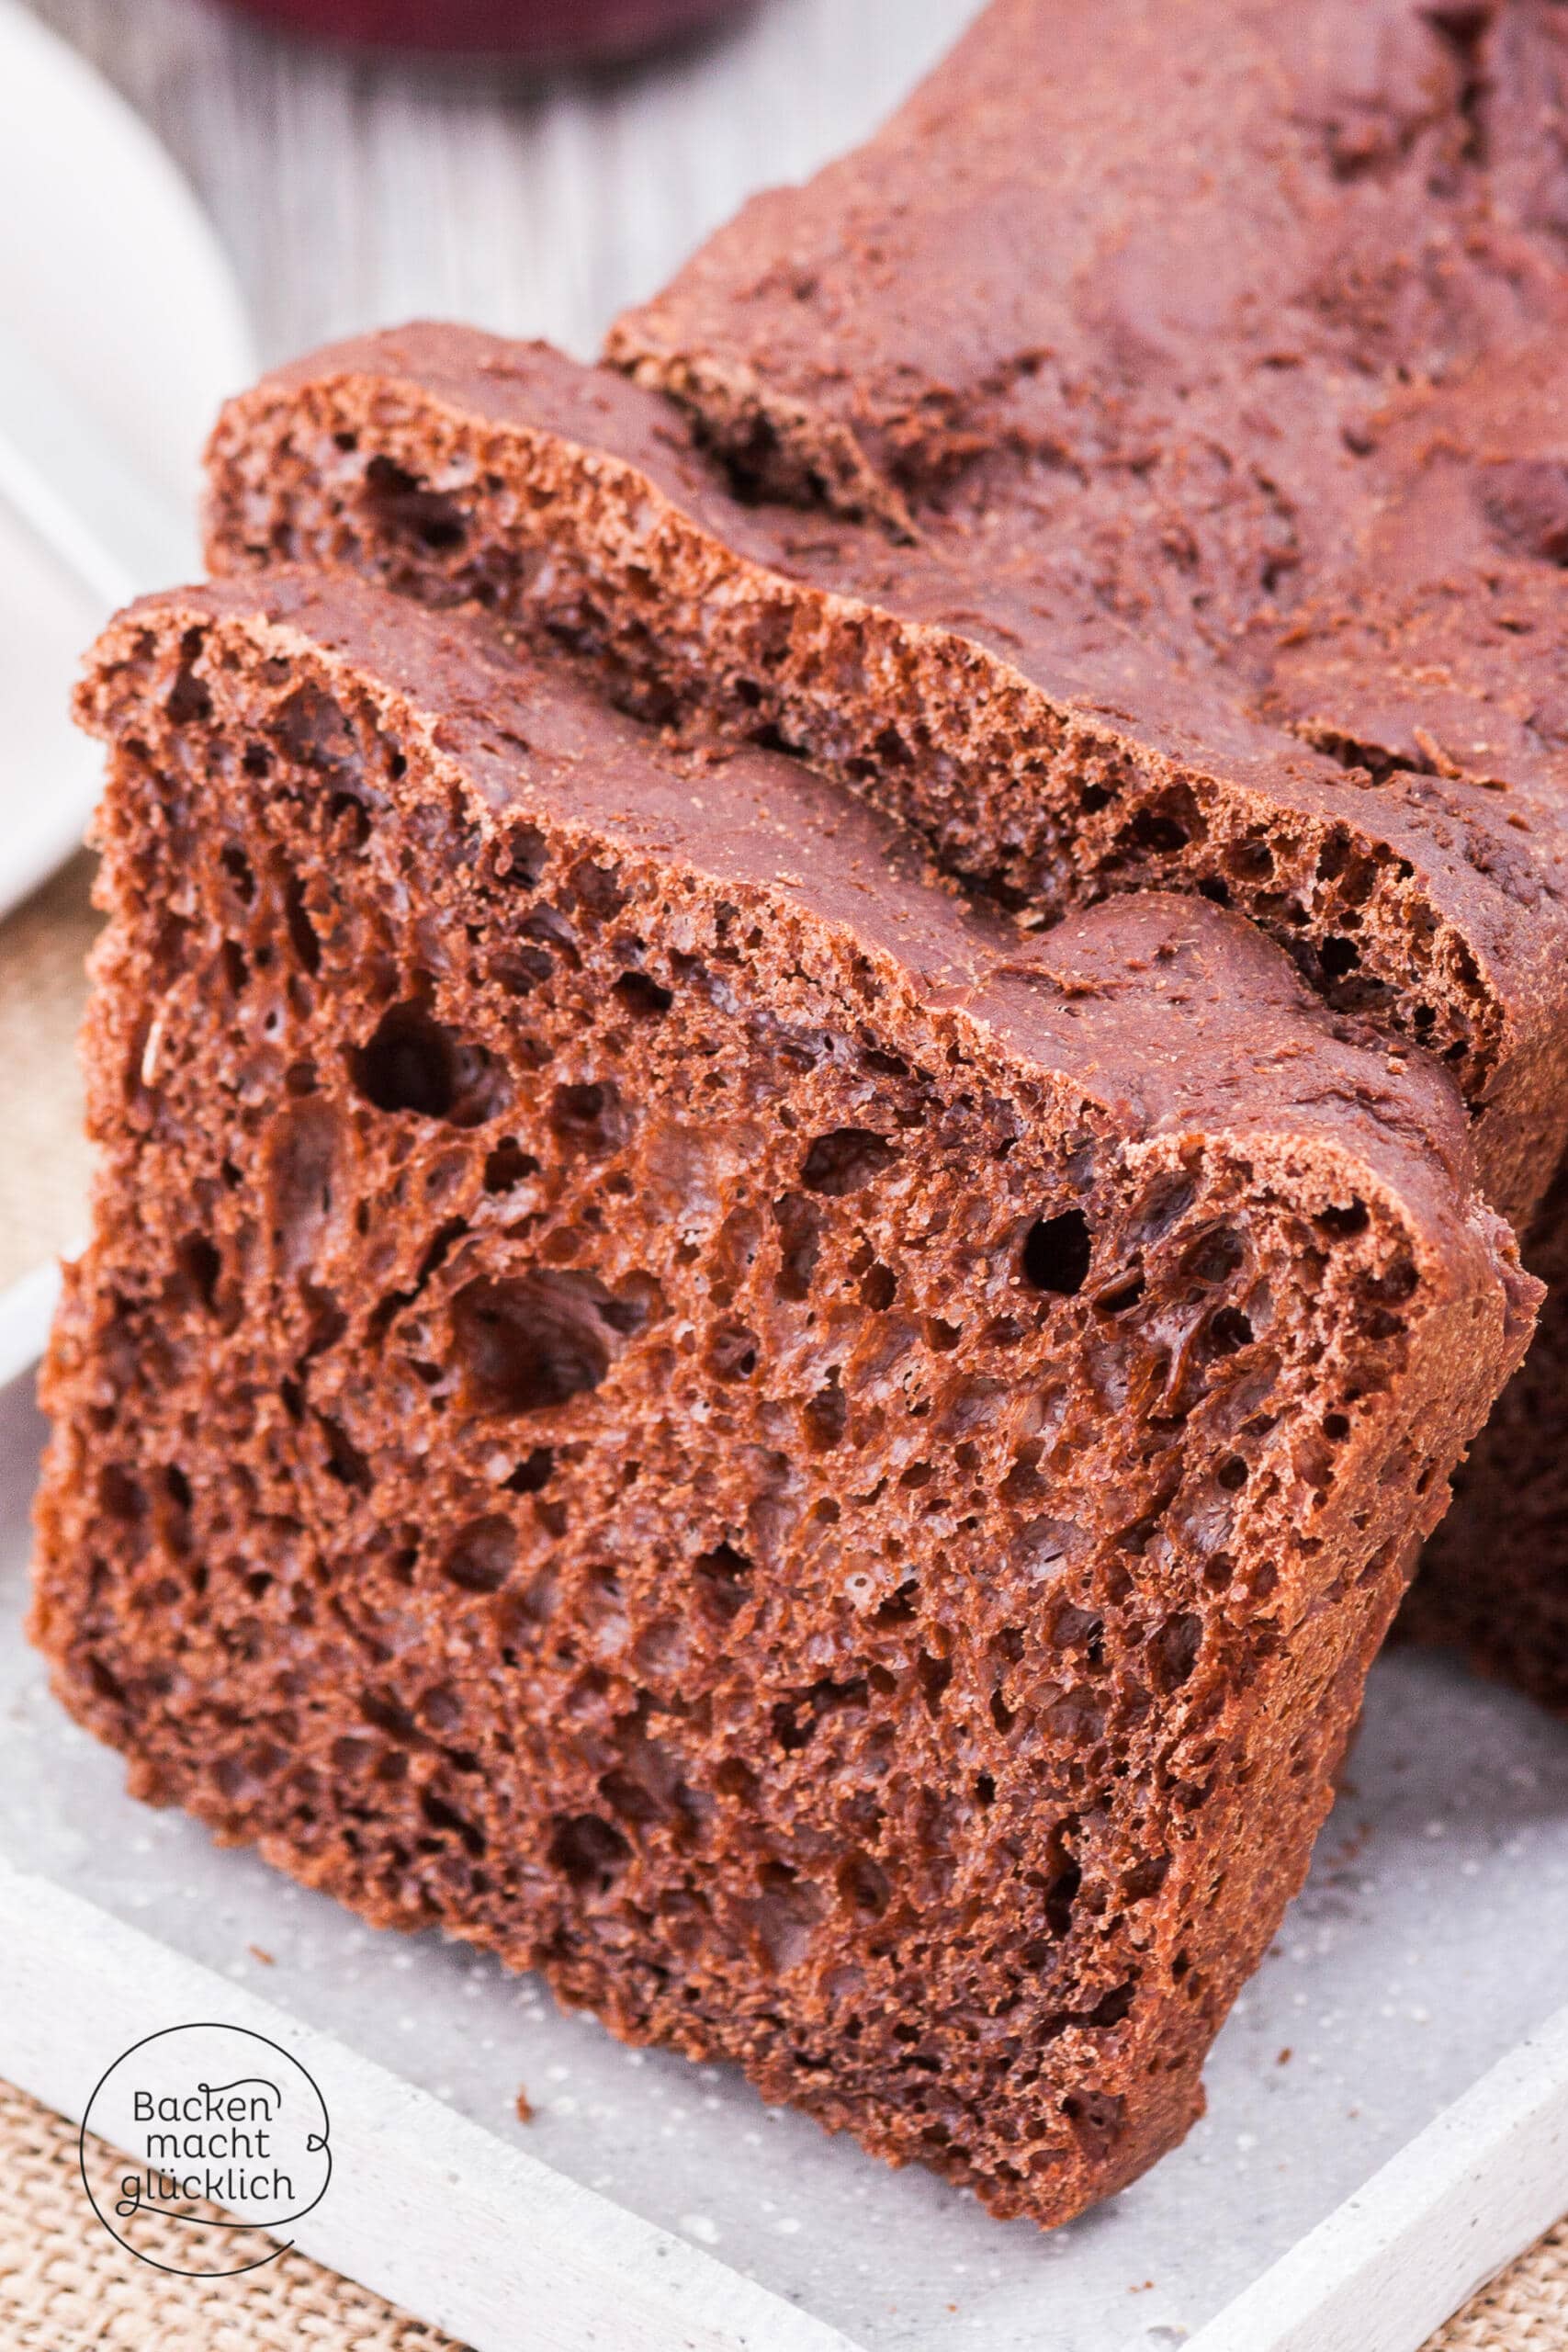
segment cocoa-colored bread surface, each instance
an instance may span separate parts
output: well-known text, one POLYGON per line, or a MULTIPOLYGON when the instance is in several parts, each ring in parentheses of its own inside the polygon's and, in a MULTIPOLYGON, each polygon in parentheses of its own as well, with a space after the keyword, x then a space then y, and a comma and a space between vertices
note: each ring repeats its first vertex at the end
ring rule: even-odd
POLYGON ((1475 1182, 1469 1119, 1447 1074, 1322 1005, 1258 930, 1200 899, 1120 898, 1034 941, 923 877, 915 848, 863 803, 776 755, 680 752, 473 616, 434 616, 355 582, 288 572, 148 599, 100 641, 80 708, 108 745, 101 945, 85 1045, 99 1167, 91 1247, 69 1278, 44 1385, 52 1418, 33 1625, 66 1704, 131 1758, 132 1781, 384 1923, 442 1926, 545 1975, 625 2035, 723 2060, 889 2159, 930 2163, 1003 2212, 1058 2222, 1136 2175, 1198 2112, 1202 2054, 1300 1879, 1372 1655, 1460 1452, 1522 1352, 1536 1293, 1475 1182))
MULTIPOLYGON (((419 328, 318 354, 236 404, 213 443, 212 560, 225 570, 309 553, 440 603, 469 595, 591 650, 618 695, 663 717, 796 746, 921 831, 943 864, 1036 925, 1109 891, 1179 888, 1227 902, 1280 938, 1328 1002, 1364 1011, 1450 1062, 1473 1109, 1485 1182, 1547 1269, 1564 1248, 1547 1207, 1568 1121, 1568 712, 1565 674, 1568 36, 1549 0, 1434 9, 1405 0, 998 1, 883 134, 806 187, 758 198, 660 295, 617 324, 608 349, 635 384, 465 331, 419 328)), ((1568 1511, 1558 1507, 1568 1302, 1553 1295, 1537 1363, 1481 1443, 1409 1615, 1559 1705, 1568 1690, 1568 1511)))
POLYGON ((1107 892, 1182 888, 1234 907, 1276 935, 1337 1009, 1377 1012, 1393 1031, 1449 1062, 1476 1111, 1482 1167, 1505 1212, 1528 1217, 1551 1176, 1568 1122, 1568 916, 1562 898, 1568 836, 1547 785, 1501 788, 1390 765, 1347 767, 1239 696, 1217 673, 1172 668, 1130 629, 1113 631, 1101 662, 1059 652, 1012 593, 983 532, 978 551, 899 547, 865 525, 739 503, 671 401, 553 352, 455 327, 416 326, 340 345, 288 367, 229 405, 209 449, 209 561, 222 574, 300 560, 356 571, 440 607, 469 601, 590 658, 615 697, 661 723, 797 750, 926 840, 943 866, 1036 928, 1107 892))

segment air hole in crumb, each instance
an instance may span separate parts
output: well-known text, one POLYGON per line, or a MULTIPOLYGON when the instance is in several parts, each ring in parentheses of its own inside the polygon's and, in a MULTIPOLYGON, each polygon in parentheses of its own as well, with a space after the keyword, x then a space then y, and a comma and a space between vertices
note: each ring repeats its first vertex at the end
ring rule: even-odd
POLYGON ((537 1493, 548 1483, 554 1469, 554 1455, 552 1448, 539 1447, 534 1449, 502 1483, 506 1490, 524 1495, 537 1493))
POLYGON ((622 974, 613 985, 613 993, 634 1012, 643 1017, 658 1017, 668 1012, 673 1001, 673 992, 642 971, 627 970, 622 974))
POLYGON ((1208 1285, 1217 1285, 1229 1280, 1241 1267, 1245 1255, 1245 1245, 1237 1233, 1230 1227, 1216 1227, 1200 1236, 1188 1249, 1183 1261, 1183 1271, 1191 1278, 1208 1285))
POLYGON ((1202 1621, 1194 1613, 1183 1612, 1168 1619, 1147 1645, 1149 1657, 1160 1688, 1168 1693, 1183 1685, 1193 1670, 1201 1639, 1202 1621))
POLYGON ((338 1421, 325 1415, 317 1416, 325 1446, 327 1473, 341 1484, 357 1492, 367 1492, 372 1483, 369 1463, 338 1421))
POLYGON ((278 707, 271 723, 286 755, 328 776, 358 783, 364 765, 358 741, 344 708, 328 694, 309 682, 299 686, 278 707))
POLYGON ((483 1835, 474 1824, 429 1789, 422 1792, 420 1800, 422 1813, 431 1826, 438 1832, 455 1834, 470 1855, 477 1859, 486 1851, 486 1841, 483 1835))
POLYGON ((807 1190, 829 1197, 842 1197, 859 1191, 897 1159, 897 1147, 869 1128, 841 1128, 813 1140, 802 1164, 801 1180, 807 1190))
POLYGON ((1073 1208, 1049 1219, 1038 1219, 1026 1236, 1021 1262, 1025 1277, 1035 1289, 1059 1295, 1074 1295, 1080 1288, 1089 1270, 1092 1244, 1088 1220, 1081 1211, 1073 1208))
POLYGON ((432 490, 429 485, 381 454, 372 458, 365 472, 364 504, 374 526, 385 536, 411 542, 434 553, 459 552, 467 544, 470 521, 456 500, 432 490))
POLYGON ((1131 845, 1161 854, 1173 854, 1187 846, 1190 838, 1189 831, 1174 815, 1156 807, 1145 807, 1138 811, 1126 829, 1126 837, 1131 845))
POLYGON ((547 1850, 547 1862, 579 1891, 606 1893, 632 1852, 627 1839, 615 1826, 593 1814, 556 1817, 547 1850))
POLYGON ((631 1125, 616 1088, 609 1081, 561 1085, 555 1088, 547 1115, 549 1128, 567 1148, 599 1157, 615 1150, 626 1138, 631 1125))
POLYGON ((1245 881, 1262 881, 1268 879, 1275 870, 1272 851, 1265 842, 1253 840, 1235 843, 1226 853, 1225 861, 1235 877, 1245 881))
POLYGON ((1160 1891, 1170 1868, 1169 1856, 1148 1857, 1136 1864, 1122 1876, 1122 1888, 1123 1900, 1129 1905, 1148 1899, 1160 1891))
POLYGON ((109 1463, 105 1465, 99 1476, 98 1487, 100 1504, 108 1516, 130 1526, 141 1521, 145 1509, 145 1499, 141 1487, 134 1478, 117 1464, 109 1463))
POLYGON ((705 1599, 722 1622, 732 1621, 746 1602, 751 1561, 726 1542, 693 1560, 693 1574, 705 1599))
POLYGON ((492 1594, 503 1587, 516 1562, 516 1532, 510 1521, 496 1515, 474 1520, 459 1530, 443 1561, 441 1573, 457 1588, 473 1593, 492 1594))
POLYGON ((304 971, 312 976, 319 972, 321 959, 321 943, 307 909, 302 887, 297 878, 291 876, 286 888, 286 921, 291 944, 298 961, 304 971))
MULTIPOLYGON (((213 707, 211 693, 206 683, 197 675, 188 660, 178 673, 166 703, 167 715, 176 726, 205 723, 211 718, 213 707)), ((200 640, 197 636, 197 645, 199 651, 200 640)))
POLYGON ((848 1418, 848 1400, 840 1384, 839 1370, 835 1367, 829 1379, 804 1408, 807 1441, 814 1451, 820 1453, 833 1450, 842 1442, 848 1418))
POLYGON ((1242 1456, 1232 1454, 1221 1461, 1215 1473, 1219 1485, 1227 1491, 1237 1492, 1246 1485, 1248 1476, 1248 1465, 1242 1456))
POLYGON ((507 830, 496 870, 510 885, 525 891, 537 888, 549 863, 549 849, 544 835, 536 826, 519 822, 507 830))
POLYGON ((505 1137, 486 1158, 483 1175, 484 1188, 488 1193, 498 1194, 511 1191, 538 1172, 539 1163, 533 1156, 524 1151, 514 1137, 505 1137))
POLYGON ((816 1728, 815 1719, 808 1716, 803 1721, 797 1714, 794 1705, 786 1701, 775 1703, 772 1713, 772 1726, 774 1742, 787 1754, 796 1753, 808 1744, 816 1728))
POLYGON ((802 1302, 807 1297, 820 1250, 821 1215, 809 1201, 797 1194, 788 1194, 774 1202, 772 1214, 779 1231, 781 1261, 776 1287, 781 1297, 791 1302, 802 1302))
POLYGON ((202 1304, 210 1308, 214 1302, 222 1262, 218 1250, 206 1236, 195 1235, 185 1238, 175 1252, 178 1270, 202 1304))
POLYGON ((940 1712, 944 1695, 952 1679, 953 1667, 949 1660, 922 1650, 917 1658, 916 1671, 922 1696, 929 1712, 934 1716, 940 1712))
POLYGON ((1122 2022, 1131 2011, 1136 1993, 1136 1980, 1129 1980, 1107 1992, 1089 2014, 1087 2022, 1091 2029, 1106 2030, 1122 2022))
POLYGON ((1325 939, 1318 953, 1323 972, 1330 978, 1343 978, 1359 966, 1360 958, 1359 949, 1353 941, 1341 935, 1332 935, 1325 939))
POLYGON ((1325 1436, 1333 1443, 1342 1442, 1350 1433, 1350 1422, 1347 1416, 1338 1412, 1331 1412, 1325 1416, 1322 1426, 1325 1436))
POLYGON ((1071 1929, 1073 1910, 1082 1884, 1082 1870, 1075 1860, 1068 1859, 1053 1881, 1046 1896, 1044 1907, 1047 1926, 1057 1939, 1066 1937, 1071 1929))
POLYGON ((714 1378, 726 1383, 750 1379, 757 1368, 759 1342, 756 1334, 744 1327, 724 1326, 716 1330, 709 1342, 706 1360, 709 1372, 714 1378))
POLYGON ((619 867, 613 865, 601 865, 584 857, 572 867, 569 877, 570 891, 578 906, 602 922, 611 920, 626 903, 626 895, 621 886, 619 867))
POLYGON ((371 828, 369 814, 363 801, 354 793, 340 791, 333 796, 328 805, 331 822, 344 846, 355 851, 362 848, 368 838, 371 828))
POLYGON ((878 1917, 886 1910, 891 1894, 891 1886, 886 1873, 876 1861, 863 1852, 852 1851, 839 1863, 835 1881, 840 1897, 849 1907, 871 1917, 878 1917))
POLYGON ((1414 1294, 1418 1283, 1417 1270, 1412 1258, 1402 1251, 1391 1263, 1382 1275, 1376 1279, 1370 1286, 1374 1295, 1388 1304, 1400 1304, 1409 1299, 1414 1294))
POLYGON ((879 1605, 872 1620, 874 1626, 889 1631, 911 1623, 918 1612, 919 1587, 914 1581, 907 1581, 879 1605))
POLYGON ((870 1312, 883 1312, 892 1306, 897 1293, 897 1278, 888 1266, 874 1262, 862 1278, 859 1294, 862 1305, 870 1312))
POLYGON ((470 1283, 451 1304, 453 1336, 463 1375, 463 1404, 471 1411, 516 1415, 557 1408, 598 1386, 609 1370, 611 1322, 606 1312, 617 1304, 596 1278, 583 1273, 539 1270, 515 1279, 470 1283))
POLYGON ((486 1049, 465 1041, 458 1032, 436 1021, 422 1001, 412 1000, 389 1009, 367 1045, 351 1052, 350 1068, 358 1092, 377 1109, 389 1114, 410 1113, 466 1127, 480 1125, 507 1108, 513 1091, 503 1065, 486 1049))
POLYGON ((254 875, 244 851, 231 844, 223 848, 220 854, 220 862, 230 879, 242 904, 248 906, 254 901, 255 895, 254 875))
POLYGON ((1207 1328, 1208 1342, 1214 1351, 1223 1355, 1234 1354, 1251 1343, 1254 1336, 1252 1324, 1246 1314, 1234 1306, 1227 1306, 1219 1309, 1211 1319, 1207 1328))

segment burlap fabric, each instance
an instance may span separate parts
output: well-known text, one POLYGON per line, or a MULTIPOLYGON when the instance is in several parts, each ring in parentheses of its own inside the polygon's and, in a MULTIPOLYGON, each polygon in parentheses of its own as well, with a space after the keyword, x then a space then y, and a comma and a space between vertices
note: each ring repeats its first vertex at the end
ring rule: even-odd
POLYGON ((84 1230, 87 1157, 81 1135, 81 1096, 73 1046, 84 991, 83 963, 95 929, 89 900, 90 865, 83 855, 0 926, 0 1035, 6 1043, 0 1063, 0 1289, 68 1244, 84 1230))
MULTIPOLYGON (((132 2256, 97 2222, 82 2188, 74 2128, 17 2090, 0 2084, 0 2345, 6 2352, 288 2352, 288 2346, 318 2347, 318 2352, 453 2352, 447 2338, 295 2253, 287 2252, 245 2276, 206 2280, 171 2275, 132 2256)), ((143 2242, 153 2261, 188 2261, 188 2241, 176 2222, 164 2222, 143 2242)), ((258 2233, 237 2233, 223 2249, 236 2263, 265 2256, 268 2242, 258 2233)))
MULTIPOLYGON (((170 2277, 133 2259, 103 2230, 85 2201, 77 2170, 75 2129, 0 2083, 0 2352, 279 2352, 297 2345, 334 2352, 456 2352, 446 2337, 294 2253, 246 2276, 207 2282, 170 2277)), ((0 1031, 9 1048, 0 1064, 0 1287, 66 1244, 84 1228, 85 1170, 73 1045, 83 993, 82 963, 93 933, 86 859, 81 859, 0 927, 0 1031)), ((1432 2338, 1427 2352, 1568 2352, 1568 2222, 1564 2222, 1432 2338)))

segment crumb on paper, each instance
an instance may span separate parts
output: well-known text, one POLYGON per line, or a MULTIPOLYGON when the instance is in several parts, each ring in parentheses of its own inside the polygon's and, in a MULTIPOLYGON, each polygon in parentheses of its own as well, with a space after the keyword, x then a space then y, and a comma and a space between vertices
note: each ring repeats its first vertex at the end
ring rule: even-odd
POLYGON ((255 1960, 262 1964, 269 1967, 276 1964, 274 1954, 254 1943, 247 1944, 247 1950, 255 1960))
POLYGON ((1275 2063, 1280 2066, 1289 2064, 1292 2056, 1292 2046, 1286 2045, 1280 2050, 1275 2063))
POLYGON ((519 2086, 514 2103, 516 2116, 519 2122, 525 2125, 534 2121, 536 2111, 525 2087, 519 2086))

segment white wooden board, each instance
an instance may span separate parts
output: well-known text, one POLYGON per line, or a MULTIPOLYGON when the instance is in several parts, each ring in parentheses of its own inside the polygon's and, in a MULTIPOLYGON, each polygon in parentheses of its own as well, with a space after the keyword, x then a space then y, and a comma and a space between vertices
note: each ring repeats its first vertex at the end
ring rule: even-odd
MULTIPOLYGON (((299 2243, 479 2347, 508 2352, 547 2308, 553 2346, 982 2346, 986 2352, 1171 2352, 1195 2334, 1201 2352, 1414 2352, 1432 2324, 1568 2203, 1568 2018, 1551 2018, 1568 1974, 1568 1731, 1427 1657, 1381 1664, 1348 1792, 1324 1836, 1313 1879, 1222 2037, 1208 2073, 1212 2111, 1179 2151, 1114 2204, 1053 2235, 989 2221, 971 2199, 915 2171, 895 2176, 798 2117, 764 2109, 731 2071, 623 2049, 587 2018, 564 2015, 535 1986, 440 1939, 377 1934, 240 1852, 217 1850, 195 1823, 130 1801, 119 1763, 65 1720, 19 1634, 28 1544, 25 1512, 41 1430, 23 1380, 0 1396, 0 2073, 77 2116, 102 2070, 141 2034, 205 2016, 273 2033, 310 2066, 333 2119, 333 2186, 299 2243), (519 2087, 536 2109, 525 2130, 513 2115, 519 2087)), ((37 1335, 41 1284, 0 1299, 0 1361, 37 1335)))

